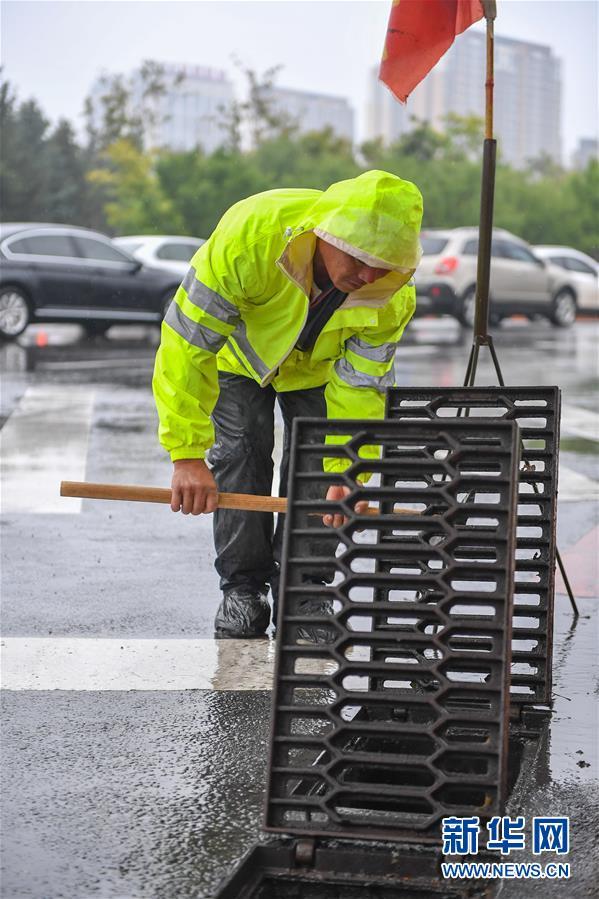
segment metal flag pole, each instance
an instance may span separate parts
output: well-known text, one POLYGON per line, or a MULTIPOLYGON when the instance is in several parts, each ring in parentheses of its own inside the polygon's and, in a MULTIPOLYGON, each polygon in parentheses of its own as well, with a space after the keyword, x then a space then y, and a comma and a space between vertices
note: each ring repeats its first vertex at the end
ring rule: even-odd
POLYGON ((475 312, 473 341, 464 382, 464 386, 469 387, 474 386, 476 375, 480 346, 488 346, 500 386, 504 386, 504 380, 491 336, 488 332, 490 271, 497 143, 493 136, 494 45, 494 21, 496 17, 496 0, 481 0, 486 20, 486 71, 485 94, 485 130, 483 153, 477 270, 475 312))
MULTIPOLYGON (((481 0, 486 22, 486 71, 485 94, 485 130, 483 151, 480 216, 474 327, 472 344, 464 382, 465 388, 474 386, 477 370, 480 349, 483 345, 488 347, 500 387, 505 385, 504 380, 492 338, 488 331, 489 315, 489 294, 496 160, 497 143, 493 136, 494 62, 494 22, 497 13, 495 0, 481 0)), ((559 550, 556 548, 557 561, 565 585, 575 618, 580 615, 574 596, 559 550)))

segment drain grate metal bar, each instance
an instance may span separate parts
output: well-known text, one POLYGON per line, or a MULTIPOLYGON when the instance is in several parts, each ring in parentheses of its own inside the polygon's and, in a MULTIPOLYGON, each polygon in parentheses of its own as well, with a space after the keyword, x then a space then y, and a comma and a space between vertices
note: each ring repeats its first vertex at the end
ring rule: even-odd
POLYGON ((478 422, 466 419, 428 422, 376 422, 297 419, 294 423, 277 642, 271 747, 267 789, 266 830, 280 833, 439 842, 441 819, 448 815, 489 817, 502 811, 506 791, 510 650, 518 456, 518 430, 513 422, 478 422), (315 483, 321 486, 321 498, 332 483, 351 491, 335 504, 348 521, 336 531, 322 527, 325 502, 315 497, 315 483), (361 499, 380 507, 376 518, 356 513, 353 505, 361 499), (373 475, 366 485, 356 480, 367 472, 373 475), (394 513, 394 505, 413 510, 407 514, 394 513))
POLYGON ((518 704, 551 703, 552 654, 556 553, 556 525, 560 406, 560 390, 556 387, 518 387, 422 388, 391 388, 387 400, 387 417, 397 421, 436 420, 443 422, 466 415, 472 420, 488 421, 489 417, 518 422, 522 444, 522 462, 520 466, 516 550, 511 681, 511 702, 518 704))

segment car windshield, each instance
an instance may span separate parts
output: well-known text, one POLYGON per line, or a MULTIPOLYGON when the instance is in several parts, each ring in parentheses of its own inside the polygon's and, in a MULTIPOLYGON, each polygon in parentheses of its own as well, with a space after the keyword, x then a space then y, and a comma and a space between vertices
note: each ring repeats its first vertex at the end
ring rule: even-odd
POLYGON ((196 242, 172 242, 164 243, 158 250, 156 254, 157 258, 172 261, 189 262, 196 251, 204 243, 203 239, 196 242))
POLYGON ((422 247, 423 256, 440 254, 445 248, 448 242, 447 238, 443 237, 421 234, 420 240, 422 247))

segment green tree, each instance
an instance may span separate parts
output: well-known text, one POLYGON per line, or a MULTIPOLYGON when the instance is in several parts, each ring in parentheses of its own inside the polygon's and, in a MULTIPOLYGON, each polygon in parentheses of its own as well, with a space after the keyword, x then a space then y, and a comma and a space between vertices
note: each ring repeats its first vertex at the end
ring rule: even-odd
POLYGON ((18 205, 18 196, 20 180, 17 168, 18 161, 17 148, 17 123, 16 98, 10 85, 7 81, 1 81, 0 86, 0 199, 4 219, 14 218, 18 205))
POLYGON ((235 100, 226 107, 220 106, 220 119, 218 123, 225 134, 225 148, 232 152, 241 152, 244 134, 248 137, 252 147, 256 148, 263 142, 282 136, 291 136, 298 131, 298 122, 277 104, 273 91, 276 78, 282 66, 271 67, 261 74, 237 61, 235 63, 245 77, 247 86, 247 96, 243 101, 235 100))
POLYGON ((361 169, 353 158, 351 145, 328 131, 311 133, 294 138, 284 135, 268 140, 263 140, 254 150, 244 153, 223 148, 208 156, 197 152, 180 154, 161 153, 157 162, 156 169, 164 194, 171 198, 173 206, 181 216, 187 233, 205 237, 209 235, 226 209, 239 200, 258 192, 279 187, 306 187, 324 189, 332 182, 357 175, 361 169))
POLYGON ((599 261, 599 219, 597 212, 599 205, 599 162, 592 159, 584 170, 572 172, 567 176, 565 189, 567 194, 569 209, 567 220, 569 233, 575 234, 576 246, 599 261))
POLYGON ((547 153, 543 152, 537 157, 528 160, 526 170, 533 179, 538 178, 560 178, 564 173, 563 168, 550 157, 547 153))
POLYGON ((160 102, 167 92, 168 88, 181 82, 184 77, 183 72, 173 76, 167 73, 163 65, 151 60, 145 60, 138 71, 128 78, 122 74, 104 75, 99 81, 98 90, 84 100, 84 111, 89 149, 95 154, 100 154, 114 142, 125 139, 142 150, 153 130, 167 117, 160 102))
POLYGON ((270 186, 268 182, 258 171, 250 154, 243 154, 222 148, 209 155, 193 152, 176 154, 163 152, 158 158, 156 169, 163 192, 168 196, 183 222, 185 233, 207 238, 226 209, 239 200, 270 186))
POLYGON ((519 171, 504 165, 498 167, 495 195, 495 222, 498 227, 504 227, 534 244, 562 244, 575 247, 597 257, 599 256, 599 229, 596 212, 599 199, 599 165, 594 161, 582 172, 565 172, 559 168, 548 175, 542 176, 529 170, 519 171))
POLYGON ((472 161, 479 161, 482 157, 482 153, 484 130, 484 120, 478 116, 472 115, 462 116, 451 112, 445 118, 445 134, 447 138, 447 143, 444 156, 458 159, 462 158, 472 161))
POLYGON ((433 129, 429 123, 412 117, 415 126, 409 131, 400 137, 396 145, 397 152, 401 155, 412 157, 422 162, 426 162, 441 158, 450 145, 450 139, 445 135, 433 129))
POLYGON ((337 136, 329 129, 316 132, 311 132, 293 137, 286 135, 262 143, 251 155, 257 168, 266 180, 268 189, 279 186, 288 187, 308 187, 318 189, 324 189, 332 182, 355 176, 363 169, 355 161, 351 144, 346 140, 337 136))
POLYGON ((47 168, 46 191, 48 208, 52 210, 51 215, 52 221, 84 225, 88 223, 90 207, 88 194, 89 190, 85 172, 86 162, 84 152, 76 142, 73 128, 67 120, 61 120, 46 141, 45 154, 47 168))
POLYGON ((131 91, 122 74, 104 75, 99 82, 100 92, 95 98, 87 97, 84 103, 84 110, 89 146, 95 153, 99 154, 112 144, 122 139, 127 140, 141 148, 142 144, 142 128, 140 118, 132 109, 131 91))
POLYGON ((9 84, 4 83, 0 95, 0 123, 2 134, 0 149, 1 162, 0 177, 0 188, 2 196, 3 216, 5 220, 51 220, 52 211, 48 204, 47 189, 47 166, 45 137, 49 124, 37 103, 33 99, 17 106, 15 97, 9 84))
POLYGON ((170 198, 165 195, 155 171, 152 154, 144 154, 137 146, 124 138, 115 142, 105 150, 102 158, 103 166, 88 172, 87 178, 91 184, 103 188, 106 197, 105 212, 108 226, 118 233, 179 233, 183 228, 183 223, 170 198))
POLYGON ((86 98, 84 108, 88 144, 85 149, 87 176, 86 206, 89 223, 100 229, 130 230, 130 222, 145 222, 144 229, 155 230, 156 224, 147 218, 150 208, 159 215, 159 221, 179 221, 167 197, 158 197, 160 188, 155 176, 156 151, 150 147, 147 152, 147 161, 143 162, 144 146, 151 138, 153 129, 167 117, 161 102, 169 87, 182 82, 183 74, 170 75, 162 64, 146 59, 136 74, 128 78, 121 74, 107 75, 100 80, 100 90, 86 98), (131 183, 145 184, 149 192, 148 197, 132 197, 130 190, 131 183))

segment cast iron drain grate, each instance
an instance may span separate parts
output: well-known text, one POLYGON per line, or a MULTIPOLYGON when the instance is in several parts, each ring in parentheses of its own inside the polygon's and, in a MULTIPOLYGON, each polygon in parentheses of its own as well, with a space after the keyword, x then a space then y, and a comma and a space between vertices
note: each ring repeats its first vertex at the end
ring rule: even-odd
POLYGON ((559 448, 560 393, 558 387, 495 387, 447 388, 394 388, 388 391, 386 418, 401 421, 433 420, 444 424, 453 418, 467 416, 482 423, 490 421, 488 417, 518 422, 522 444, 522 460, 519 479, 511 676, 511 702, 518 704, 550 704, 552 679, 552 644, 555 580, 557 484, 559 448))
POLYGON ((483 819, 502 813, 506 789, 511 615, 519 444, 515 423, 464 420, 368 422, 297 419, 294 426, 273 703, 273 728, 267 790, 266 830, 280 833, 426 842, 439 842, 442 817, 478 815, 483 819), (336 531, 324 528, 318 514, 324 512, 324 492, 331 483, 345 486, 352 492, 338 505, 348 522, 336 531), (361 499, 379 507, 377 517, 357 514, 352 506, 361 499), (355 479, 368 471, 375 475, 367 485, 357 487, 355 479), (322 498, 315 500, 315 484, 320 485, 322 498))

